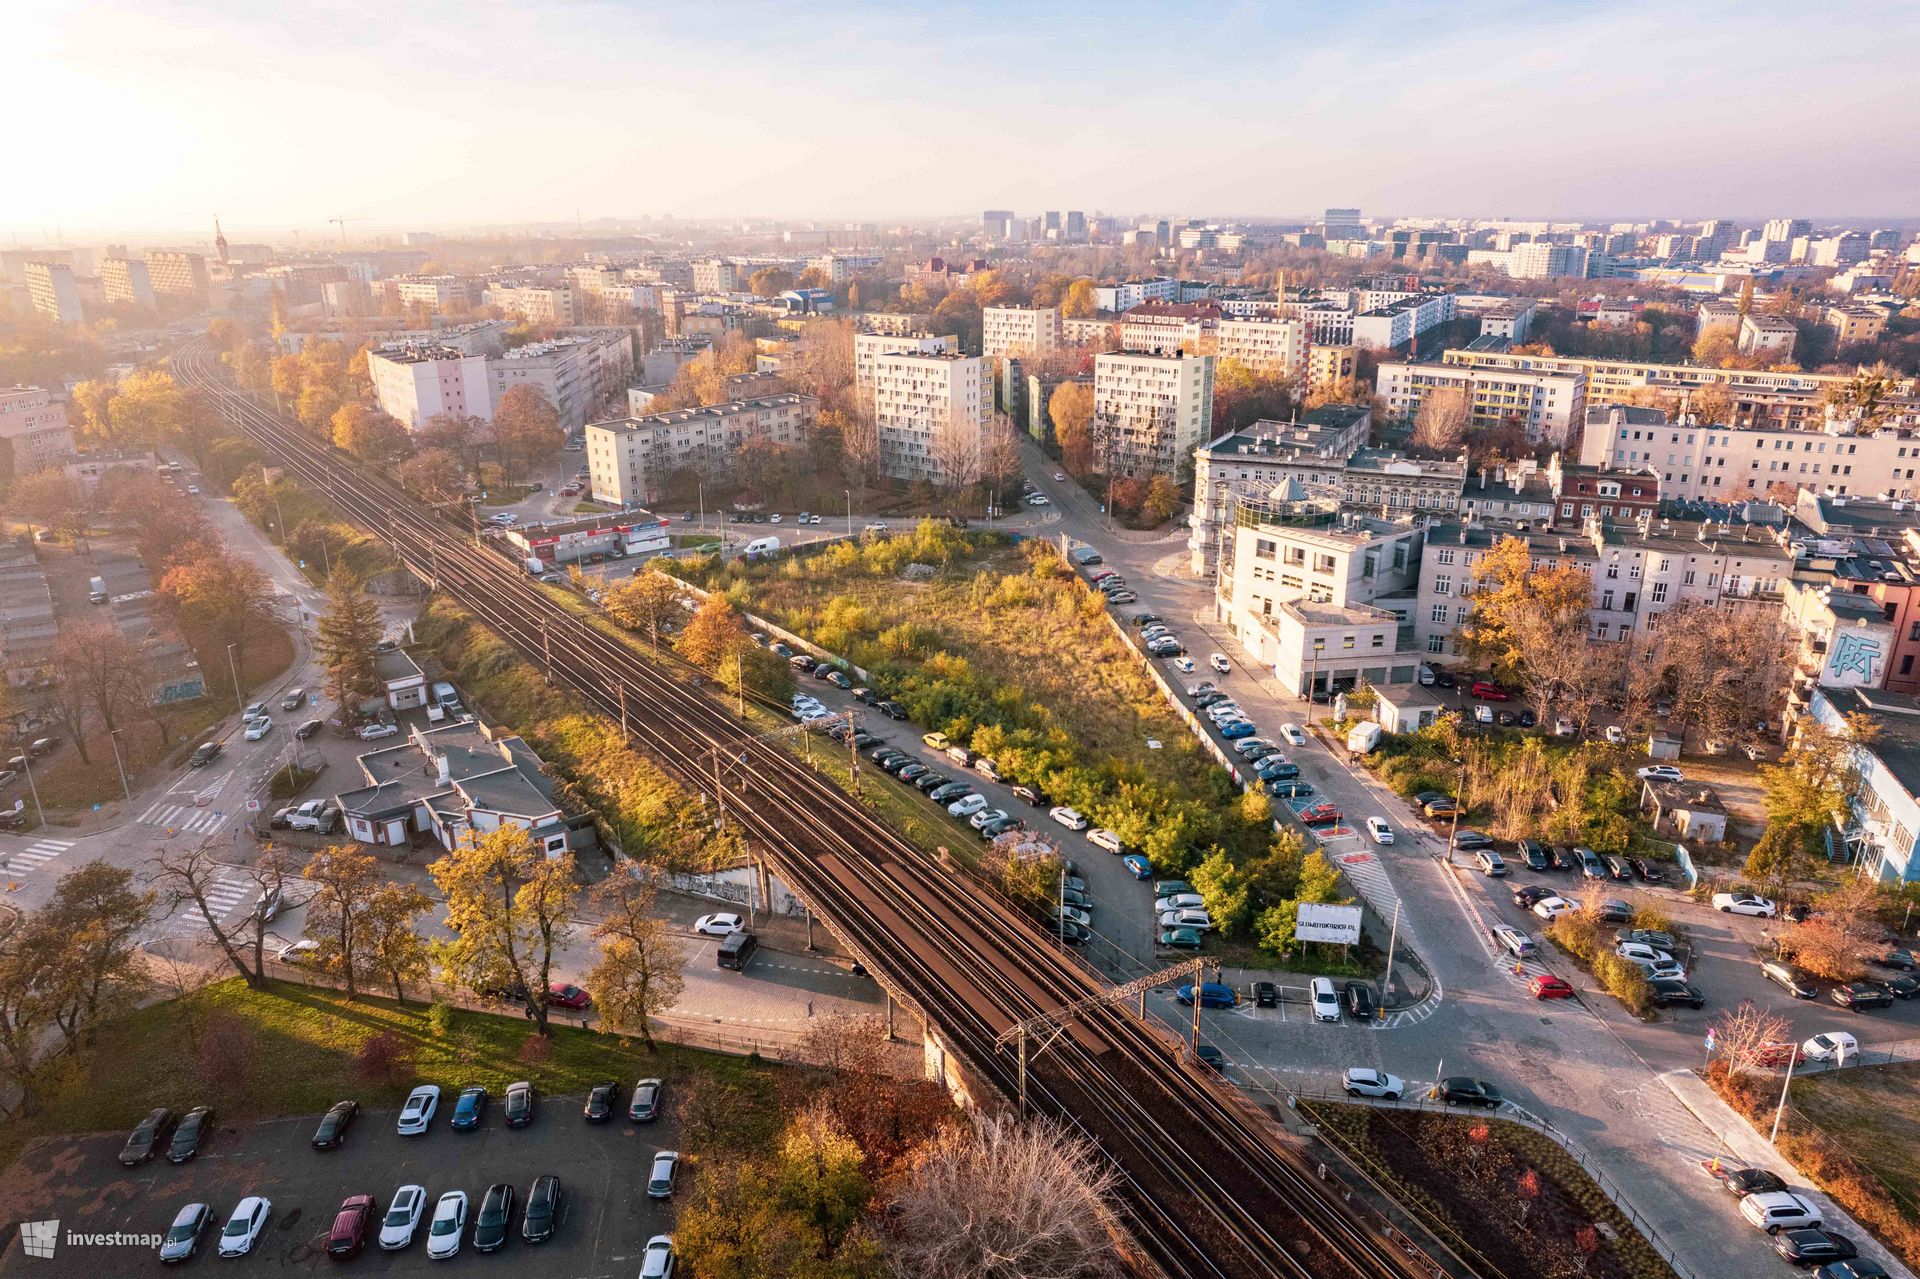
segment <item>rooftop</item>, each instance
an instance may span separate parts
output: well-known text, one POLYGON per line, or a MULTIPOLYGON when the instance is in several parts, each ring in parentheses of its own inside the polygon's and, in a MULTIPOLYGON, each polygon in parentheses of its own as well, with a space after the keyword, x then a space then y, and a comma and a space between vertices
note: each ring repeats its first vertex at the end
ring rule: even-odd
POLYGON ((1644 784, 1654 797, 1660 808, 1666 811, 1683 810, 1696 813, 1712 813, 1726 815, 1727 809, 1712 788, 1697 782, 1678 782, 1650 779, 1644 784))
POLYGON ((1867 748, 1911 796, 1920 796, 1920 698, 1879 689, 1855 688, 1820 688, 1817 693, 1842 715, 1861 713, 1876 727, 1876 735, 1867 748))

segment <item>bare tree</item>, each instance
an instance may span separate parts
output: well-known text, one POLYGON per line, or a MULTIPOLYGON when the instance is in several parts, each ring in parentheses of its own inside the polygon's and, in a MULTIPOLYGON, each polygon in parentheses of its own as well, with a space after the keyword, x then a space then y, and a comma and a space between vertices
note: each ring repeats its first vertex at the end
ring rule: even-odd
POLYGON ((1763 1060, 1766 1045, 1793 1042, 1793 1031, 1787 1020, 1744 999, 1736 1008, 1723 1012, 1714 1024, 1716 1047, 1731 1076, 1738 1076, 1756 1067, 1763 1060))
POLYGON ((1471 405, 1465 390, 1455 387, 1430 388, 1424 395, 1415 420, 1411 441, 1417 447, 1440 451, 1457 450, 1464 441, 1471 418, 1471 405))
POLYGON ((1058 1279, 1094 1279, 1119 1273, 1104 1197, 1115 1187, 1116 1173, 1088 1143, 1049 1123, 1021 1124, 1005 1117, 984 1120, 972 1131, 956 1130, 924 1146, 890 1207, 897 1233, 890 1260, 895 1274, 916 1279, 1021 1279, 1038 1274, 1058 1279))
POLYGON ((91 623, 62 629, 59 661, 62 678, 83 692, 109 734, 117 727, 118 717, 145 704, 150 671, 141 646, 111 623, 91 623))
POLYGON ((1023 463, 1022 440, 1011 420, 1005 414, 997 414, 985 442, 983 462, 983 471, 997 493, 1006 490, 1021 475, 1023 463))
POLYGON ((265 985, 264 953, 272 919, 286 905, 285 893, 298 868, 293 857, 271 846, 251 865, 233 866, 218 861, 208 845, 165 850, 157 857, 155 881, 171 911, 190 905, 199 915, 230 965, 253 988, 265 985), (221 881, 247 883, 254 903, 245 918, 233 924, 225 923, 225 911, 214 905, 214 889, 221 881))
POLYGON ((935 424, 929 447, 929 453, 942 486, 957 496, 976 484, 981 479, 985 434, 978 422, 949 419, 935 424))

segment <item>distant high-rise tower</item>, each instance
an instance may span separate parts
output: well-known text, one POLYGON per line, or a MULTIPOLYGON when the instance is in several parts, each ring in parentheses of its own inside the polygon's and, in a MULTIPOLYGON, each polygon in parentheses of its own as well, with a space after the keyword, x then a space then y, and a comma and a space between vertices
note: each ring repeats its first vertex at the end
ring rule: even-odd
POLYGON ((229 257, 229 246, 221 228, 217 214, 215 218, 216 230, 216 238, 214 242, 219 262, 224 265, 228 263, 229 257))
POLYGON ((1046 211, 1043 216, 1043 239, 1056 240, 1060 238, 1062 225, 1060 211, 1046 211))
POLYGON ((1332 240, 1360 239, 1363 233, 1360 217, 1360 210, 1356 208, 1326 208, 1322 230, 1325 239, 1332 240))
POLYGON ((1088 238, 1086 217, 1084 211, 1067 211, 1064 229, 1064 237, 1071 241, 1084 241, 1088 238))

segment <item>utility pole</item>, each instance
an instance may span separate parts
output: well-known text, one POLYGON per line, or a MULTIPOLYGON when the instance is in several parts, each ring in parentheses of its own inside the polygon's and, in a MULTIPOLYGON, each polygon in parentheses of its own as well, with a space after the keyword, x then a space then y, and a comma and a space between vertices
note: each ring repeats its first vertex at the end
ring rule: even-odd
POLYGON ((1398 924, 1400 919, 1401 901, 1396 899, 1394 913, 1390 928, 1390 938, 1386 966, 1381 985, 1382 997, 1381 1004, 1377 1011, 1378 1017, 1383 1021, 1386 1015, 1385 1000, 1391 993, 1391 985, 1398 924))
POLYGON ((552 661, 547 620, 542 616, 540 623, 542 645, 546 671, 546 682, 551 686, 553 679, 552 661))
POLYGON ((131 796, 127 778, 117 740, 119 729, 113 729, 109 734, 118 772, 123 788, 123 794, 127 803, 131 805, 131 796))
POLYGON ((1200 1016, 1202 1004, 1202 988, 1204 976, 1204 960, 1195 958, 1191 989, 1192 999, 1192 1009, 1190 1039, 1190 1046, 1197 1056, 1200 1046, 1200 1016))
POLYGON ((34 777, 31 759, 31 752, 23 749, 24 769, 35 808, 37 826, 43 829, 46 825, 44 813, 34 777))
POLYGON ((617 681, 615 687, 619 703, 621 727, 623 743, 630 744, 630 738, 625 694, 624 681, 617 681))
POLYGON ((1799 1046, 1795 1043, 1790 1050, 1790 1058, 1769 1137, 1769 1145, 1777 1145, 1777 1137, 1784 1113, 1784 1108, 1798 1055, 1799 1046))
POLYGON ((230 673, 233 679, 236 701, 236 712, 244 714, 243 690, 237 672, 237 665, 235 661, 235 644, 227 644, 227 654, 229 659, 230 673))

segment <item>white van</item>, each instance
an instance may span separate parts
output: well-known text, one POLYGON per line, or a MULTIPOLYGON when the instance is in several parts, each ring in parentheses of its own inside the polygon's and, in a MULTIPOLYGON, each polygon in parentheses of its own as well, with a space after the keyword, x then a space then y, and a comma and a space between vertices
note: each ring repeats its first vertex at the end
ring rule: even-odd
POLYGON ((769 536, 752 540, 742 548, 742 555, 747 556, 770 554, 778 551, 782 547, 779 537, 769 536))
POLYGON ((1316 1021, 1327 1022, 1338 1022, 1341 1018, 1341 1008, 1338 996, 1332 981, 1324 977, 1316 977, 1310 981, 1310 992, 1313 1015, 1316 1021))
POLYGON ((104 579, 100 576, 92 576, 89 582, 89 599, 92 604, 103 604, 107 602, 108 596, 104 579))

